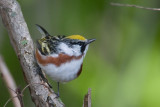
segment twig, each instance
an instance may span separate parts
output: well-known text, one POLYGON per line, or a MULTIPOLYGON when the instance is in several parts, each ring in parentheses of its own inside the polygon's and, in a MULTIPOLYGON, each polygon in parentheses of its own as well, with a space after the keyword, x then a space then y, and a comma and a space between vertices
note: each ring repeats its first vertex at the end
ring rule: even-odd
POLYGON ((31 83, 27 85, 22 89, 21 93, 23 93, 26 89, 27 88, 31 85, 36 84, 43 85, 47 88, 50 88, 43 83, 31 83))
MULTIPOLYGON (((37 65, 34 55, 34 45, 29 32, 28 29, 27 25, 23 17, 20 6, 16 0, 0 0, 0 14, 2 18, 3 23, 8 31, 11 43, 20 61, 23 71, 24 76, 28 84, 36 82, 37 83, 44 83, 38 74, 38 73, 40 69, 37 65)), ((42 85, 37 86, 33 85, 30 85, 29 88, 30 93, 32 98, 32 100, 35 104, 35 106, 42 107, 47 107, 55 105, 53 106, 57 107, 64 107, 64 105, 62 101, 61 101, 57 98, 55 93, 51 93, 50 90, 50 88, 46 88, 42 85)))
POLYGON ((12 97, 8 99, 3 107, 7 107, 6 106, 9 102, 10 101, 13 99, 17 97, 20 101, 21 102, 22 102, 21 106, 22 107, 24 107, 23 101, 22 101, 22 97, 25 96, 23 94, 26 89, 31 85, 35 84, 44 85, 46 88, 47 86, 43 83, 33 83, 26 85, 22 90, 22 92, 18 87, 16 91, 12 90, 14 89, 8 88, 11 90, 17 94, 17 95, 12 97))
POLYGON ((128 4, 114 3, 111 2, 110 4, 114 6, 118 6, 129 7, 133 7, 143 9, 156 11, 160 11, 160 8, 153 8, 140 6, 136 5, 128 4))
POLYGON ((16 91, 16 93, 21 105, 21 107, 24 107, 23 98, 22 99, 23 95, 20 88, 17 88, 16 91))
POLYGON ((89 88, 88 91, 88 93, 84 96, 83 107, 91 107, 91 88, 89 88))
MULTIPOLYGON (((8 69, 1 56, 0 57, 0 72, 2 76, 3 81, 4 79, 5 84, 8 89, 9 92, 11 96, 12 97, 16 96, 15 89, 16 89, 16 85, 14 80, 8 69)), ((15 98, 12 100, 15 107, 22 107, 20 105, 20 101, 17 99, 19 98, 15 98)))
MULTIPOLYGON (((11 100, 16 98, 17 97, 19 96, 15 96, 10 98, 6 101, 6 102, 3 107, 7 107, 6 106, 11 100)), ((15 107, 16 107, 16 106, 15 105, 15 107)))

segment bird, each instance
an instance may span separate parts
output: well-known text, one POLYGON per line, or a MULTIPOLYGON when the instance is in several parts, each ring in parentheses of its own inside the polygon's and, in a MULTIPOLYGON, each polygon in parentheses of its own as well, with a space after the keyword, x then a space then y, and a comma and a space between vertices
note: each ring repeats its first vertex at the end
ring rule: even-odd
POLYGON ((35 56, 38 64, 40 67, 52 80, 57 82, 58 86, 58 91, 57 95, 59 98, 59 84, 61 83, 65 83, 75 79, 76 78, 81 74, 83 65, 83 61, 87 52, 90 43, 91 43, 96 40, 94 39, 87 39, 84 37, 80 35, 72 35, 68 36, 62 35, 52 36, 41 26, 37 24, 36 23, 37 28, 40 32, 42 34, 42 38, 38 39, 36 42, 35 56))

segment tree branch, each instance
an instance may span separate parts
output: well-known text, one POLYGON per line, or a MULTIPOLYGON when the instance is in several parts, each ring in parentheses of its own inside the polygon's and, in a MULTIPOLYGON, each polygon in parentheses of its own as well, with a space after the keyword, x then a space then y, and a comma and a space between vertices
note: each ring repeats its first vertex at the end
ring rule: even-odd
POLYGON ((156 11, 160 11, 160 8, 153 8, 140 6, 136 5, 128 4, 114 3, 110 3, 111 5, 116 6, 130 7, 140 8, 143 9, 156 11))
POLYGON ((91 107, 91 87, 90 89, 89 87, 88 92, 84 97, 83 103, 83 107, 91 107))
POLYGON ((16 91, 17 86, 16 86, 15 82, 8 69, 1 56, 0 57, 0 70, 1 76, 4 81, 7 88, 10 94, 13 99, 12 100, 15 107, 21 107, 20 103, 17 97, 14 96, 17 96, 16 91), (16 98, 13 98, 14 97, 16 98))
POLYGON ((31 83, 43 83, 43 82, 38 74, 38 73, 40 69, 37 65, 34 55, 34 45, 29 33, 27 26, 27 25, 24 19, 19 5, 17 1, 15 0, 0 0, 0 12, 4 25, 8 31, 11 43, 20 61, 23 71, 23 73, 27 83, 30 84, 29 88, 32 99, 36 106, 41 107, 53 107, 51 106, 58 107, 64 107, 64 104, 57 98, 55 93, 50 88, 46 87, 43 85, 38 85, 38 86, 31 83))

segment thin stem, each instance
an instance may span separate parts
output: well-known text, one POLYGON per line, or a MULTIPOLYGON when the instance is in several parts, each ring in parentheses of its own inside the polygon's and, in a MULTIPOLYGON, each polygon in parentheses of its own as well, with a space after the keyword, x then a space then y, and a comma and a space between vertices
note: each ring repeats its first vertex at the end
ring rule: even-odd
MULTIPOLYGON (((10 72, 5 63, 3 60, 3 59, 0 55, 0 72, 2 76, 1 76, 3 80, 5 83, 6 87, 8 87, 8 90, 12 98, 15 96, 16 96, 16 91, 13 89, 17 89, 15 88, 17 87, 13 78, 11 74, 10 73, 10 72)), ((18 98, 15 98, 12 100, 15 107, 21 107, 20 104, 20 100, 19 102, 18 98)))
POLYGON ((110 4, 114 6, 118 6, 129 7, 133 7, 143 9, 156 11, 160 11, 160 8, 153 8, 140 6, 138 5, 128 4, 114 3, 111 2, 110 4))
POLYGON ((42 85, 43 85, 48 88, 50 88, 43 83, 31 83, 27 85, 22 89, 22 94, 26 89, 27 88, 31 85, 37 84, 42 85))
MULTIPOLYGON (((19 96, 15 96, 10 98, 9 98, 3 107, 7 107, 5 106, 13 99, 19 96)), ((16 107, 16 106, 15 105, 15 107, 16 107)))

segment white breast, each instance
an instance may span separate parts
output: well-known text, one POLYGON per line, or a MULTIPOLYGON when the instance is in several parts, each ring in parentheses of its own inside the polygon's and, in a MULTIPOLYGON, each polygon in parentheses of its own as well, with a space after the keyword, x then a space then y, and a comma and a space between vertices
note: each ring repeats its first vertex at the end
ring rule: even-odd
POLYGON ((77 60, 73 60, 69 62, 59 65, 61 66, 52 65, 54 64, 49 64, 45 66, 42 66, 40 63, 39 65, 45 72, 48 76, 49 76, 54 80, 58 82, 67 82, 72 80, 76 78, 77 76, 77 74, 80 68, 83 61, 83 57, 77 60))

